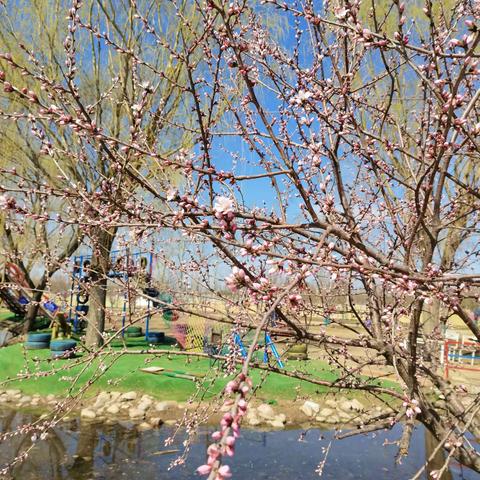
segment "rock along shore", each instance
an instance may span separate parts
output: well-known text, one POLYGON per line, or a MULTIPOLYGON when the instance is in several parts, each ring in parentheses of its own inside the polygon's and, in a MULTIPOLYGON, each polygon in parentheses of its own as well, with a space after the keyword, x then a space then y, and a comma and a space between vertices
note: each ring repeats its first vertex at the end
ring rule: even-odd
MULTIPOLYGON (((65 410, 68 420, 74 415, 79 415, 82 421, 113 423, 126 421, 136 424, 141 431, 156 428, 165 423, 172 425, 182 419, 185 411, 202 410, 207 404, 186 403, 167 400, 158 400, 146 394, 141 394, 135 391, 123 392, 112 391, 108 392, 103 391, 90 398, 83 399, 75 404, 74 408, 68 407, 67 400, 50 395, 43 397, 39 395, 26 395, 17 389, 0 390, 0 407, 13 408, 17 410, 35 410, 47 417, 48 411, 65 404, 65 410)), ((333 428, 349 426, 361 426, 367 419, 385 414, 392 411, 384 406, 356 399, 349 399, 344 396, 338 394, 321 396, 314 400, 279 401, 273 405, 256 400, 249 405, 244 425, 254 428, 269 429, 281 429, 301 425, 328 425, 333 428)), ((214 410, 207 423, 216 424, 225 409, 220 407, 214 410)))

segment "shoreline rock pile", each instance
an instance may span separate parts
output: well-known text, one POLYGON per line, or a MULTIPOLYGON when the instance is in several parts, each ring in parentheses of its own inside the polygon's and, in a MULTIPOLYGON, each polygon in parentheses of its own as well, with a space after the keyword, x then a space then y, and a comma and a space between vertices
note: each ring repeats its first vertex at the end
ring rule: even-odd
MULTIPOLYGON (((317 424, 338 425, 357 425, 361 424, 373 416, 378 416, 392 410, 381 406, 370 405, 366 407, 361 401, 340 396, 326 396, 319 398, 318 402, 311 400, 306 400, 302 402, 284 402, 280 405, 275 407, 267 403, 262 403, 258 405, 251 403, 247 412, 245 426, 265 428, 282 429, 289 425, 295 425, 306 423, 313 425, 317 424)), ((160 401, 148 395, 134 391, 122 392, 113 391, 109 392, 101 391, 93 398, 82 400, 78 414, 83 421, 114 423, 127 421, 136 424, 139 429, 145 430, 159 427, 164 423, 172 425, 183 416, 183 411, 187 405, 174 401, 166 400, 160 401)), ((39 394, 29 395, 24 394, 18 389, 0 390, 0 404, 19 410, 26 409, 45 409, 56 405, 64 400, 51 395, 42 398, 39 394)), ((215 421, 218 415, 214 415, 210 421, 215 421)))

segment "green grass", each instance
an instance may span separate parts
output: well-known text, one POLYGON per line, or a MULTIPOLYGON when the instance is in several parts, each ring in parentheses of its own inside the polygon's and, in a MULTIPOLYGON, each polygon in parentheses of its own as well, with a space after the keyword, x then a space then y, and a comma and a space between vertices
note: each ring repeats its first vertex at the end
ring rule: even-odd
POLYGON ((20 321, 22 317, 18 317, 16 316, 11 312, 7 310, 0 310, 0 321, 10 320, 13 321, 17 320, 20 321))
MULTIPOLYGON (((204 398, 208 399, 220 392, 228 380, 216 370, 220 365, 207 359, 186 358, 178 355, 165 355, 156 358, 151 355, 139 354, 137 355, 107 356, 104 361, 106 369, 102 375, 92 383, 89 389, 89 396, 103 390, 134 391, 147 393, 160 399, 184 401, 197 391, 195 383, 187 380, 139 372, 140 367, 155 365, 174 370, 208 374, 204 384, 206 388, 204 398), (212 385, 209 378, 216 378, 212 385)), ((0 349, 0 388, 17 388, 28 394, 38 393, 43 396, 50 394, 61 396, 66 395, 71 387, 73 393, 77 393, 86 383, 93 381, 100 371, 100 361, 96 360, 81 373, 84 365, 80 364, 68 369, 48 375, 24 380, 16 380, 17 376, 26 372, 37 373, 47 373, 60 366, 70 366, 80 359, 50 361, 50 352, 46 350, 26 351, 21 344, 0 349), (72 383, 79 374, 77 384, 72 383)), ((257 395, 264 400, 294 399, 297 394, 306 395, 313 395, 327 391, 326 388, 273 373, 263 380, 264 372, 255 369, 252 374, 253 385, 261 385, 257 395)), ((288 370, 298 369, 323 380, 333 380, 337 377, 328 370, 325 363, 318 361, 290 362, 287 366, 288 370)), ((127 341, 129 349, 140 350, 148 346, 143 339, 133 339, 127 341)), ((167 344, 158 348, 172 349, 167 344)), ((111 352, 121 352, 117 346, 111 352)))
MULTIPOLYGON (((173 355, 154 356, 142 354, 118 356, 124 344, 123 340, 115 340, 110 351, 112 355, 103 356, 103 365, 99 359, 87 366, 81 362, 82 358, 50 361, 50 350, 26 351, 21 343, 0 349, 0 389, 17 388, 28 394, 66 396, 69 392, 76 393, 89 383, 88 396, 104 390, 128 391, 133 390, 151 395, 160 399, 182 401, 188 400, 197 390, 195 383, 187 380, 143 373, 138 370, 146 366, 160 366, 168 369, 207 374, 202 390, 203 399, 208 399, 219 393, 229 379, 218 370, 221 365, 208 359, 173 355), (18 376, 27 373, 36 374, 25 380, 17 380, 18 376), (60 367, 65 367, 61 372, 54 372, 60 367), (101 367, 106 370, 99 376, 101 367)), ((265 401, 292 400, 298 395, 314 396, 327 392, 329 388, 271 373, 265 378, 265 372, 255 368, 251 373, 254 385, 259 387, 257 397, 265 401)), ((332 381, 337 378, 325 362, 317 360, 287 362, 286 369, 291 371, 296 370, 320 380, 332 381)), ((144 337, 124 339, 128 350, 142 351, 148 347, 144 337)), ((0 311, 0 320, 14 316, 10 312, 0 311)), ((256 357, 258 362, 262 364, 263 350, 259 350, 256 357)), ((163 349, 173 349, 172 343, 157 347, 163 349)), ((383 386, 391 387, 395 385, 391 382, 382 382, 383 386)))
MULTIPOLYGON (((23 316, 18 316, 8 310, 4 309, 0 309, 0 322, 4 321, 8 321, 21 323, 23 320, 23 316)), ((40 316, 35 319, 33 326, 33 330, 38 330, 47 328, 50 324, 50 319, 40 316)))

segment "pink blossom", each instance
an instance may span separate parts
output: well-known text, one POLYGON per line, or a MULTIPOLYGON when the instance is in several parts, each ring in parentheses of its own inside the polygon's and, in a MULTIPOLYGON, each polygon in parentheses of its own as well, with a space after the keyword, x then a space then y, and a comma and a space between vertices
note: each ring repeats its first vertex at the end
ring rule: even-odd
POLYGON ((0 209, 6 209, 8 205, 8 199, 6 195, 0 195, 0 209))
POLYGON ((233 292, 237 291, 239 287, 245 285, 249 280, 244 270, 237 267, 233 267, 232 272, 229 276, 227 276, 225 280, 228 288, 233 292))
POLYGON ((201 475, 206 475, 210 473, 212 469, 212 466, 210 465, 205 464, 200 466, 197 469, 197 473, 199 473, 201 475))
POLYGON ((211 457, 216 459, 220 454, 220 450, 217 444, 211 444, 207 449, 207 454, 211 457))
POLYGON ((222 196, 220 196, 216 198, 214 205, 214 209, 216 213, 222 214, 233 213, 234 209, 233 208, 234 205, 232 200, 230 198, 222 196))
POLYGON ((336 19, 342 20, 346 18, 349 13, 349 10, 345 8, 336 8, 334 11, 336 19))
POLYGON ((297 105, 301 105, 303 103, 308 101, 313 95, 312 93, 304 90, 300 90, 297 94, 297 95, 292 98, 292 102, 297 105))
POLYGON ((238 423, 238 422, 234 421, 231 425, 232 430, 234 434, 234 437, 238 438, 240 435, 240 427, 238 423))
POLYGON ((245 399, 240 399, 238 403, 238 406, 240 410, 246 410, 248 405, 245 399))
POLYGON ((232 414, 230 412, 226 412, 223 416, 221 421, 221 425, 224 426, 229 426, 232 424, 233 418, 232 414))
POLYGON ((174 188, 168 189, 166 197, 167 201, 171 201, 174 200, 178 193, 178 191, 174 188))
POLYGON ((238 389, 238 385, 237 382, 233 381, 229 381, 231 382, 228 382, 225 388, 225 392, 229 394, 234 392, 238 389))
POLYGON ((450 40, 449 45, 452 48, 454 48, 462 45, 464 43, 461 40, 454 38, 450 40))
POLYGON ((231 468, 227 465, 223 465, 219 468, 218 473, 218 475, 222 476, 220 477, 223 478, 230 478, 232 475, 230 469, 231 468))

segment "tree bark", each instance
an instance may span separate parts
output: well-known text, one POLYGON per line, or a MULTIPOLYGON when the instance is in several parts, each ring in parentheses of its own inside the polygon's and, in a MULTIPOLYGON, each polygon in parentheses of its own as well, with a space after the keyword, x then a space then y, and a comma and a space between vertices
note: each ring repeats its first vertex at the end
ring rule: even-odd
POLYGON ((46 277, 44 274, 39 284, 36 288, 32 297, 32 301, 28 307, 28 309, 24 319, 23 328, 23 333, 26 334, 32 329, 34 321, 38 314, 39 308, 47 281, 46 277))
MULTIPOLYGON (((432 478, 431 474, 436 471, 441 469, 445 463, 445 450, 442 448, 437 451, 433 457, 431 461, 428 461, 430 457, 436 449, 438 445, 438 441, 431 432, 426 429, 424 433, 425 439, 425 453, 427 464, 426 471, 427 469, 428 478, 432 478)), ((438 480, 452 480, 452 475, 449 469, 447 467, 438 480)))
POLYGON ((88 322, 86 334, 86 346, 93 348, 100 347, 103 343, 103 334, 105 327, 105 313, 107 290, 108 277, 107 277, 110 267, 110 253, 115 234, 113 232, 101 230, 94 239, 95 244, 90 269, 90 281, 89 290, 90 298, 89 303, 88 322))

